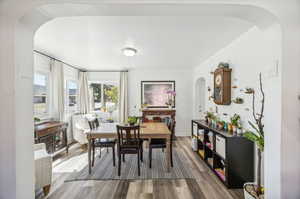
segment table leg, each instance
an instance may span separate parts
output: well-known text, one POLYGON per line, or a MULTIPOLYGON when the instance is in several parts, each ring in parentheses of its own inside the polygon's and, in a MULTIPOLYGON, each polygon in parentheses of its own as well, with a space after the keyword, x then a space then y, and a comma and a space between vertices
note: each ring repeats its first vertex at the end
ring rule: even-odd
POLYGON ((91 147, 92 149, 91 144, 91 140, 92 139, 88 138, 88 162, 89 170, 89 174, 91 174, 91 147))
POLYGON ((170 160, 171 162, 170 155, 170 149, 171 151, 170 146, 170 138, 169 136, 166 140, 166 146, 167 144, 166 148, 166 152, 165 155, 166 153, 167 168, 167 172, 170 172, 170 160))

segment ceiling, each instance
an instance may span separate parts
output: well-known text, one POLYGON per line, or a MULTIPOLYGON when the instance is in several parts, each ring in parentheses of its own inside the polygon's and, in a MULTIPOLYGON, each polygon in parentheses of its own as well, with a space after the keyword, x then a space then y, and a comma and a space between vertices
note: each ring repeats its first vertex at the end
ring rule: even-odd
POLYGON ((92 16, 90 17, 65 17, 57 18, 41 26, 36 33, 34 41, 35 49, 75 66, 89 70, 114 70, 138 68, 141 69, 151 68, 178 69, 191 69, 228 44, 254 25, 239 19, 219 17, 188 16, 92 16), (121 49, 125 47, 133 47, 139 52, 133 57, 125 57, 122 53, 121 49))

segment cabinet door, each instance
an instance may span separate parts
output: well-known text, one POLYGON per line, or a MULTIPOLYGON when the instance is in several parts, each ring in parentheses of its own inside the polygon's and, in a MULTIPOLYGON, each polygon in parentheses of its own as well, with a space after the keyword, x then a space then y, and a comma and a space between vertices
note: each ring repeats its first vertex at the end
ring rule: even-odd
POLYGON ((216 135, 216 144, 215 148, 217 153, 225 159, 226 159, 226 142, 225 138, 222 137, 218 135, 216 135))

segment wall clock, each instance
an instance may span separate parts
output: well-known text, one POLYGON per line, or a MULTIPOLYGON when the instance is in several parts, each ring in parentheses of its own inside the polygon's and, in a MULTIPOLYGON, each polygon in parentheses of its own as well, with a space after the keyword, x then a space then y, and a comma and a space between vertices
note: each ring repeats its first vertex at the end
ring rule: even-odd
POLYGON ((231 103, 231 73, 232 69, 228 68, 219 68, 215 70, 214 75, 214 102, 219 105, 230 105, 231 103))

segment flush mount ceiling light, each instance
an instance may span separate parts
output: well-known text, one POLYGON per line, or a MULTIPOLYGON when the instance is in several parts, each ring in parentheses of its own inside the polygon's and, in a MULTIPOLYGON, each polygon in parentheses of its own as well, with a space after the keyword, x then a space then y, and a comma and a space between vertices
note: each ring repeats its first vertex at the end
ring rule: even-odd
POLYGON ((128 48, 123 48, 122 51, 125 56, 130 56, 128 57, 134 56, 137 52, 137 50, 136 49, 127 47, 128 48))

